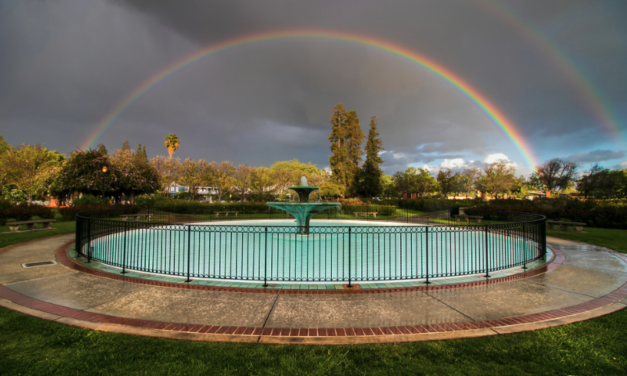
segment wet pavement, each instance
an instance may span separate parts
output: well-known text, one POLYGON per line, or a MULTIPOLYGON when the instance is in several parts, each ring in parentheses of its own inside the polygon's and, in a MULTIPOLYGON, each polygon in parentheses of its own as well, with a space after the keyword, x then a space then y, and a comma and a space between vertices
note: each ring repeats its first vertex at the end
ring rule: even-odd
MULTIPOLYGON (((116 280, 83 273, 60 264, 24 269, 21 264, 55 259, 55 250, 73 240, 73 234, 45 239, 13 247, 0 255, 0 284, 14 292, 41 301, 90 313, 158 322, 224 327, 283 328, 359 328, 468 323, 537 314, 583 304, 605 296, 622 287, 627 281, 627 257, 602 250, 594 246, 553 238, 547 241, 566 255, 563 264, 550 272, 516 281, 473 287, 436 290, 367 294, 303 295, 243 293, 191 290, 154 286, 116 280)), ((615 303, 625 305, 625 299, 615 303)))

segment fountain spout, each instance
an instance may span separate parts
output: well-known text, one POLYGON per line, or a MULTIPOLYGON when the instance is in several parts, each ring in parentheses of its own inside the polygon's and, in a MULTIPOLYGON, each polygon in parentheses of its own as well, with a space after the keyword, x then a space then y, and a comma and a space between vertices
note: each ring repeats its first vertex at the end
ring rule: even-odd
POLYGON ((292 203, 270 202, 266 205, 282 210, 295 217, 301 235, 309 234, 309 229, 310 219, 317 213, 332 208, 337 208, 342 205, 339 203, 325 203, 323 202, 309 203, 309 195, 314 191, 319 189, 319 187, 308 186, 306 177, 302 176, 300 180, 301 186, 288 187, 290 189, 296 191, 299 196, 299 203, 292 203))

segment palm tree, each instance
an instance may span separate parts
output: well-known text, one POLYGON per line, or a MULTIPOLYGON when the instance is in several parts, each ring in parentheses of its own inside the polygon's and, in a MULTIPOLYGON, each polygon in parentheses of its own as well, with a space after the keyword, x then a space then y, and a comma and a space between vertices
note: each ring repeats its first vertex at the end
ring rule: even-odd
POLYGON ((180 140, 177 136, 173 134, 169 134, 169 135, 165 137, 165 145, 168 151, 170 160, 171 162, 172 156, 177 149, 178 149, 180 144, 180 140))

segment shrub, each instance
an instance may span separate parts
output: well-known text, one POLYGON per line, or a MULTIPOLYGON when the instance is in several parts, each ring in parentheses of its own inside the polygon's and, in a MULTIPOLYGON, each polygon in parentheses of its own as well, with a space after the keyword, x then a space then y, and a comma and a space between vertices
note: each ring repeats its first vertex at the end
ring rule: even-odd
POLYGON ((0 207, 0 225, 5 225, 8 219, 14 219, 17 221, 21 221, 28 220, 35 216, 36 216, 42 219, 53 219, 54 215, 53 211, 49 208, 44 206, 34 205, 26 206, 28 205, 12 205, 10 206, 4 206, 0 207))
POLYGON ((99 196, 95 196, 86 194, 87 195, 84 195, 78 199, 73 200, 72 205, 76 207, 76 206, 95 205, 109 205, 109 199, 107 198, 103 198, 99 196))
POLYGON ((430 212, 444 210, 454 206, 461 207, 468 207, 473 206, 478 204, 477 200, 459 200, 437 199, 427 198, 429 199, 404 199, 398 201, 398 207, 408 209, 419 211, 430 212))
POLYGON ((341 212, 344 214, 353 214, 356 212, 375 212, 383 216, 390 216, 396 214, 396 208, 392 206, 370 205, 344 205, 344 203, 341 207, 341 212))
POLYGON ((138 213, 141 209, 140 207, 131 205, 84 205, 80 206, 76 206, 64 208, 59 208, 60 217, 59 221, 72 221, 76 220, 76 214, 81 212, 94 211, 102 211, 101 214, 94 213, 90 216, 97 216, 101 215, 104 217, 116 216, 120 214, 133 214, 138 213))
POLYGON ((563 199, 538 199, 533 201, 521 200, 494 200, 484 204, 483 208, 491 210, 498 210, 514 212, 523 212, 540 214, 546 217, 550 220, 560 220, 586 223, 588 226, 606 228, 627 229, 627 203, 623 200, 592 201, 594 200, 582 201, 563 199))

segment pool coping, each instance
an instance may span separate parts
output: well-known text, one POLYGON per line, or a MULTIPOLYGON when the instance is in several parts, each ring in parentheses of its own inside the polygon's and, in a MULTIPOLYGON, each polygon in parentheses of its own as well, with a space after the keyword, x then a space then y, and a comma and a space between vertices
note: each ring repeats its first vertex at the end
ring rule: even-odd
MULTIPOLYGON (((538 313, 491 320, 424 325, 353 328, 274 328, 187 324, 127 318, 78 310, 46 302, 26 296, 0 285, 0 305, 27 314, 44 319, 87 329, 163 338, 202 341, 277 344, 330 345, 379 343, 395 343, 470 338, 514 333, 540 329, 572 323, 606 315, 627 308, 627 282, 607 295, 577 305, 538 313)), ((618 256, 623 262, 627 262, 627 256, 609 249, 591 245, 598 249, 618 256)), ((64 255, 74 242, 69 242, 58 248, 55 253, 64 255)), ((392 289, 388 292, 401 292, 405 290, 392 289)), ((437 289, 441 286, 423 286, 437 289)), ((0 254, 4 253, 7 249, 1 249, 0 254)), ((558 262, 557 254, 554 263, 558 262)), ((277 289, 272 293, 280 293, 277 289)))
MULTIPOLYGON (((547 245, 552 254, 551 258, 542 264, 527 270, 510 274, 511 269, 520 268, 520 266, 492 273, 498 275, 504 275, 486 278, 478 275, 463 276, 432 280, 428 285, 421 281, 382 281, 378 283, 352 283, 352 288, 345 284, 315 284, 299 283, 271 284, 267 287, 262 287, 262 283, 255 283, 231 281, 213 281, 193 279, 192 282, 187 283, 176 277, 145 273, 131 271, 121 274, 120 268, 116 268, 94 261, 89 264, 84 256, 77 255, 71 248, 74 242, 70 242, 56 250, 56 258, 62 264, 72 269, 96 276, 126 282, 147 285, 182 289, 239 293, 280 294, 303 294, 307 295, 332 294, 365 294, 443 290, 482 286, 515 281, 536 276, 553 270, 560 266, 565 260, 564 254, 557 248, 547 245), (182 282, 170 282, 174 279, 182 282), (91 264, 97 267, 87 266, 91 264)), ((537 263, 542 261, 537 260, 529 264, 537 263)))

